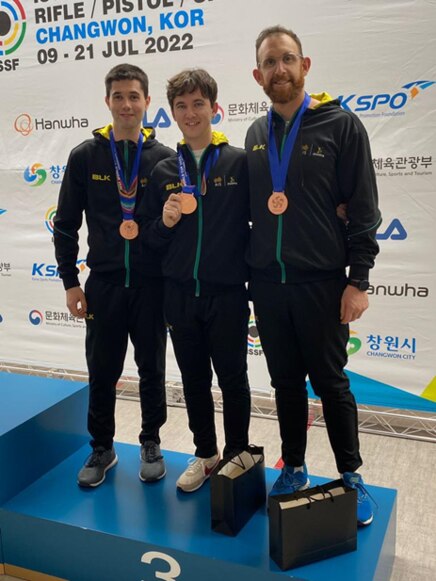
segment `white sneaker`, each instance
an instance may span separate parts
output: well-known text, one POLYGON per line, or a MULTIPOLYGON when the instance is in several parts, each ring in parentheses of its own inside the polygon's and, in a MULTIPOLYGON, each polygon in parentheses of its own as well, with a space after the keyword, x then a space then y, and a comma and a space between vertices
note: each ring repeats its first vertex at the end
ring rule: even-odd
POLYGON ((185 492, 193 492, 200 488, 203 484, 210 476, 212 472, 219 462, 220 458, 219 454, 216 454, 209 458, 191 458, 188 462, 189 466, 180 476, 176 484, 178 488, 185 492))

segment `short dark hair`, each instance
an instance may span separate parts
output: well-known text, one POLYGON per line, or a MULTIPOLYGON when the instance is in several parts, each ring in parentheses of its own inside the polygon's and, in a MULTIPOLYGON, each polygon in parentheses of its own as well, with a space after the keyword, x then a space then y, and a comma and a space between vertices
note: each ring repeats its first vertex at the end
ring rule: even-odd
POLYGON ((147 74, 140 68, 134 65, 125 63, 114 66, 107 74, 105 78, 106 96, 109 97, 113 81, 131 80, 138 80, 141 85, 145 98, 148 98, 149 83, 147 74))
POLYGON ((293 39, 296 43, 298 47, 300 54, 303 55, 303 51, 301 42, 298 36, 291 30, 279 25, 274 25, 276 26, 269 27, 262 30, 258 36, 255 43, 256 51, 256 63, 259 63, 258 55, 259 49, 264 40, 270 36, 275 35, 283 34, 288 36, 293 39))
POLYGON ((167 85, 167 95, 168 101, 172 111, 175 98, 188 93, 192 93, 199 89, 203 97, 209 100, 212 106, 214 105, 217 99, 218 88, 215 79, 204 69, 197 68, 195 69, 186 69, 169 79, 167 85))

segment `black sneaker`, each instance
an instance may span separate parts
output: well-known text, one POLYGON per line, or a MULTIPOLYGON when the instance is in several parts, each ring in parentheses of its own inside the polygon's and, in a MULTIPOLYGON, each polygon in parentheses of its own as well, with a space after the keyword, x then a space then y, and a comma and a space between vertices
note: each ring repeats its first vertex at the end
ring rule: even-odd
POLYGON ((141 445, 140 460, 140 467, 139 478, 144 482, 151 482, 159 480, 165 476, 166 472, 165 464, 161 452, 159 445, 153 441, 146 441, 141 445))
POLYGON ((105 479, 106 472, 118 462, 117 456, 113 447, 108 450, 101 447, 96 447, 86 460, 84 465, 79 472, 77 481, 79 486, 86 487, 96 487, 102 483, 105 479))

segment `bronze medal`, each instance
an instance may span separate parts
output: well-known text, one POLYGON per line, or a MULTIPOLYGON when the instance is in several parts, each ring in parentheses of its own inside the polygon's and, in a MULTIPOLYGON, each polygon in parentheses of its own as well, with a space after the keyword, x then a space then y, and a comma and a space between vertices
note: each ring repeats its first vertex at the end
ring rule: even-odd
POLYGON ((130 240, 135 239, 138 235, 139 231, 138 224, 133 220, 123 220, 119 228, 120 235, 126 240, 130 240))
POLYGON ((271 213, 275 215, 281 215, 287 210, 288 206, 288 200, 284 192, 274 192, 274 190, 268 199, 268 208, 271 213))
POLYGON ((181 210, 182 214, 189 214, 194 213, 197 207, 197 201, 194 195, 190 194, 182 193, 180 194, 181 206, 181 210))

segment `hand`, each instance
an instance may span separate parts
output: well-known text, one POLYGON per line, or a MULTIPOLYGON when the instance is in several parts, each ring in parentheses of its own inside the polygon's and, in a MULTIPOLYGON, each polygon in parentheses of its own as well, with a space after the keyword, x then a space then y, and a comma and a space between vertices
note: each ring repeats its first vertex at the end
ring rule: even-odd
POLYGON ((163 222, 166 227, 171 228, 175 226, 180 220, 182 215, 181 202, 180 194, 171 194, 168 199, 165 203, 163 209, 163 213, 162 218, 163 222))
POLYGON ((347 285, 343 293, 341 301, 341 311, 340 315, 342 324, 347 324, 360 318, 369 305, 368 295, 366 291, 361 291, 355 287, 350 285, 347 285))
POLYGON ((66 303, 69 310, 72 315, 79 318, 85 318, 87 313, 87 302, 83 291, 80 286, 70 288, 66 292, 66 303))
POLYGON ((347 204, 343 203, 342 203, 338 205, 336 209, 336 216, 346 224, 348 223, 348 219, 346 211, 347 211, 347 204))

